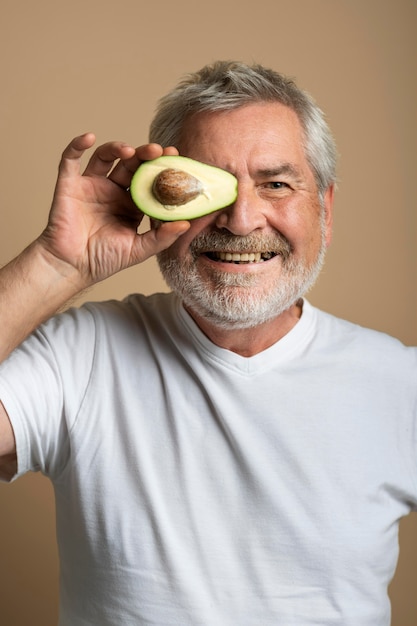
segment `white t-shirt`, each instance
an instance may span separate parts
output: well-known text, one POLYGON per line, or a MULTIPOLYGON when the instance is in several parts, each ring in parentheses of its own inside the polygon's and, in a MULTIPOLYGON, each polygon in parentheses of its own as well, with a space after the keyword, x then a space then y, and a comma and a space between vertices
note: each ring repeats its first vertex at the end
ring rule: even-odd
POLYGON ((149 297, 135 295, 123 302, 90 304, 55 317, 18 349, 0 369, 0 395, 13 424, 17 442, 19 474, 38 469, 50 477, 56 492, 58 541, 61 561, 61 626, 388 626, 391 614, 386 590, 396 567, 398 519, 417 507, 417 349, 406 348, 396 340, 327 315, 305 302, 301 320, 281 341, 248 359, 214 345, 205 337, 172 294, 159 294, 149 297))

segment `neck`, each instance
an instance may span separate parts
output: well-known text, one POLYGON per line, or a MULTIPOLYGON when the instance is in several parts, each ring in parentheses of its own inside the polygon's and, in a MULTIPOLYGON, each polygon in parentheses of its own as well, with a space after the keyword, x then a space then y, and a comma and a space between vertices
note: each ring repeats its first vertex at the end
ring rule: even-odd
POLYGON ((302 309, 302 299, 277 317, 257 326, 249 328, 220 328, 208 320, 196 313, 188 307, 185 307, 200 329, 214 344, 220 347, 231 351, 245 357, 250 357, 263 351, 278 341, 283 337, 294 327, 301 317, 302 309))

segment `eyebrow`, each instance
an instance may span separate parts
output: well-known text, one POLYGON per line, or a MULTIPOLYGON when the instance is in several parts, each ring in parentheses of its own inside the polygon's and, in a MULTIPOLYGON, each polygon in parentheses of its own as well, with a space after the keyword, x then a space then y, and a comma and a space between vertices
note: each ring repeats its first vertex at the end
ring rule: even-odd
POLYGON ((268 168, 261 168, 256 171, 256 175, 261 178, 275 177, 281 175, 289 175, 295 178, 299 179, 301 176, 300 171, 295 166, 290 163, 284 163, 276 167, 268 168))

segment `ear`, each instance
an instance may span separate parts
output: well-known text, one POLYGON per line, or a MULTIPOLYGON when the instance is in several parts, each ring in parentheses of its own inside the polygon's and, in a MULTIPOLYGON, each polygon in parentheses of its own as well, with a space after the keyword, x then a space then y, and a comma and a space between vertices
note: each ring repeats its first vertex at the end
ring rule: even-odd
POLYGON ((323 202, 323 207, 325 215, 325 237, 327 248, 330 244, 332 239, 333 229, 333 211, 334 199, 335 185, 330 185, 327 189, 324 195, 323 202))

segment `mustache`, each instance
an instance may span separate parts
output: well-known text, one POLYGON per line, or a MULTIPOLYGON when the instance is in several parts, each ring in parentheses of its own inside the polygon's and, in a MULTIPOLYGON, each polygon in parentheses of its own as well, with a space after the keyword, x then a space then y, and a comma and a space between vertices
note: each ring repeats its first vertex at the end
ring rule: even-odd
POLYGON ((281 233, 261 235, 252 234, 245 236, 237 236, 232 234, 221 232, 211 232, 209 233, 197 235, 191 243, 190 248, 191 254, 195 257, 208 252, 232 252, 239 253, 250 252, 271 253, 275 255, 281 255, 285 260, 292 254, 292 247, 289 241, 281 233))

